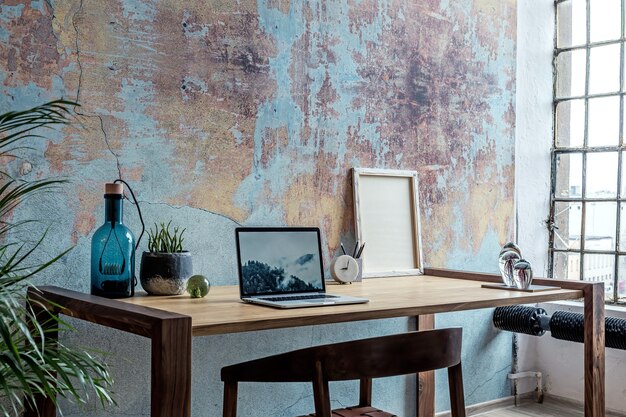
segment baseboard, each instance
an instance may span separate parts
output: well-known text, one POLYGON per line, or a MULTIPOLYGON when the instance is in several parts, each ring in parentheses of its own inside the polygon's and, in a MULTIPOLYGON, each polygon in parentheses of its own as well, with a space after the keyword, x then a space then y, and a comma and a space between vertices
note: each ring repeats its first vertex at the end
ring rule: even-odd
MULTIPOLYGON (((506 397, 472 405, 466 406, 466 411, 467 415, 472 415, 496 410, 511 406, 513 406, 515 401, 513 396, 508 396, 510 397, 506 397)), ((450 410, 441 412, 435 414, 436 417, 451 417, 450 410)))
MULTIPOLYGON (((552 403, 579 409, 584 409, 584 402, 577 400, 546 393, 544 400, 552 403)), ((620 411, 608 409, 607 408, 605 416, 608 417, 626 417, 626 413, 620 411)))
MULTIPOLYGON (((511 396, 480 403, 466 406, 467 415, 470 416, 515 406, 515 396, 511 396)), ((544 402, 566 406, 575 409, 584 409, 584 402, 546 393, 544 395, 544 402)), ((532 392, 518 395, 518 402, 520 405, 531 402, 536 402, 535 393, 532 392)), ((626 413, 614 410, 606 409, 605 417, 626 417, 626 413)), ((435 417, 451 417, 450 411, 435 413, 435 417)))

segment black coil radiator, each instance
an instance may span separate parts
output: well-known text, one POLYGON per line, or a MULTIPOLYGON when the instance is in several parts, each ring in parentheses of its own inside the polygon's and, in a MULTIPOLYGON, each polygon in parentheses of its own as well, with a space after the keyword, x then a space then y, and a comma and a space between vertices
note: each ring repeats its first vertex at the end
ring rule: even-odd
MULTIPOLYGON (((498 329, 536 336, 541 336, 547 331, 551 332, 553 338, 582 343, 584 339, 584 318, 582 314, 562 311, 557 311, 550 317, 543 308, 516 305, 496 308, 493 317, 493 324, 498 329)), ((605 317, 605 343, 606 347, 626 350, 626 319, 611 317, 605 317)))

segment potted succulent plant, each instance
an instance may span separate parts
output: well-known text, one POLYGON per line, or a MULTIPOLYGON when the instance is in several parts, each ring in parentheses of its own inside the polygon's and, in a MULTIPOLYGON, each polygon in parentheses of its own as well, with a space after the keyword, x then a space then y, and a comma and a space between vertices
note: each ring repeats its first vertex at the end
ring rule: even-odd
POLYGON ((192 259, 191 254, 183 249, 183 235, 186 229, 181 230, 177 227, 171 227, 171 221, 167 223, 156 224, 148 232, 148 251, 142 253, 140 272, 140 279, 142 286, 150 295, 175 295, 182 294, 186 288, 187 280, 193 275, 192 259))

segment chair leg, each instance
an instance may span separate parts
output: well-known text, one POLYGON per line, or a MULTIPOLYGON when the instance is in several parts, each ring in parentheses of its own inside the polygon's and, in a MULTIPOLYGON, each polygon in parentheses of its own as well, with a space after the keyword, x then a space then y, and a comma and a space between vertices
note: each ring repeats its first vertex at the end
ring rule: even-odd
POLYGON ((372 378, 360 378, 360 388, 359 407, 371 406, 372 390, 372 378))
POLYGON ((224 391, 223 417, 236 417, 237 409, 237 396, 238 382, 225 382, 224 391))
POLYGON ((329 393, 329 387, 328 382, 324 376, 321 362, 317 361, 316 364, 315 375, 313 383, 313 387, 315 408, 315 413, 316 417, 331 417, 331 411, 329 393))
POLYGON ((451 417, 466 417, 466 413, 464 399, 464 395, 461 363, 448 368, 448 374, 451 409, 451 417))

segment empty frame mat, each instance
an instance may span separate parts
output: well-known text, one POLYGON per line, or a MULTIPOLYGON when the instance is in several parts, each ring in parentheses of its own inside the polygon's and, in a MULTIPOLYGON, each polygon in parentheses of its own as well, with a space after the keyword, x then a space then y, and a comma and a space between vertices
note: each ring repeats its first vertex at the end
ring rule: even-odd
POLYGON ((355 168, 353 174, 355 210, 355 222, 357 239, 366 244, 363 254, 363 276, 403 275, 421 273, 421 261, 417 180, 417 173, 413 171, 380 170, 355 168))

